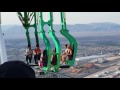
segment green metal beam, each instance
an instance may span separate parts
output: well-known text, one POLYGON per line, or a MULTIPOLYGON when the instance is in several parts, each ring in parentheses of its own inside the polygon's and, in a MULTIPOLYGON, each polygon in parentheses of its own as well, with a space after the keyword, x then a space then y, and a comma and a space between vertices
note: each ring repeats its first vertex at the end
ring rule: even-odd
POLYGON ((54 65, 54 71, 57 72, 59 71, 60 64, 61 50, 60 42, 59 41, 55 34, 55 31, 53 29, 53 12, 49 12, 49 26, 50 26, 49 30, 49 34, 53 41, 55 45, 57 58, 57 63, 58 64, 54 65))
POLYGON ((28 17, 27 12, 24 12, 24 18, 23 22, 24 20, 23 26, 24 26, 26 30, 26 34, 27 38, 28 46, 31 46, 30 36, 29 35, 29 31, 28 30, 30 25, 28 23, 29 18, 28 17))
POLYGON ((37 20, 36 13, 37 12, 31 12, 33 13, 28 12, 24 12, 23 16, 21 12, 17 12, 19 18, 23 25, 26 30, 26 34, 28 45, 31 46, 31 43, 29 33, 29 29, 30 27, 34 27, 35 31, 34 33, 35 35, 36 41, 36 45, 40 46, 39 45, 39 41, 37 29, 37 25, 36 20, 37 22, 36 18, 37 20), (31 22, 34 18, 34 23, 35 24, 31 25, 31 22))
POLYGON ((72 35, 69 34, 69 31, 67 30, 67 26, 66 26, 66 17, 65 17, 65 13, 64 12, 61 12, 61 27, 62 29, 60 31, 62 35, 65 36, 69 40, 69 43, 70 43, 71 47, 73 47, 74 50, 74 53, 73 53, 73 59, 72 60, 67 60, 68 65, 73 66, 74 65, 75 59, 76 58, 76 53, 77 53, 78 45, 77 45, 77 42, 76 39, 72 35), (73 47, 74 46, 74 47, 73 47))
POLYGON ((40 22, 40 36, 43 40, 45 44, 47 52, 47 57, 48 55, 47 62, 47 66, 42 69, 45 71, 49 71, 50 70, 51 60, 52 53, 50 52, 52 52, 50 42, 46 35, 43 27, 44 27, 45 23, 43 20, 43 16, 42 12, 39 12, 40 22))
POLYGON ((41 33, 40 34, 44 41, 46 45, 48 57, 48 65, 47 66, 50 70, 51 60, 51 56, 55 54, 57 55, 57 64, 53 66, 54 68, 54 72, 58 72, 60 66, 60 62, 61 50, 60 43, 58 39, 55 34, 55 31, 53 29, 53 13, 51 12, 47 13, 49 14, 49 18, 48 22, 46 22, 43 20, 43 16, 41 11, 40 13, 40 23, 41 21, 40 25, 40 29, 41 33), (47 24, 48 26, 49 24, 49 34, 53 41, 55 45, 56 51, 56 53, 53 53, 51 49, 50 41, 48 39, 45 35, 45 32, 43 27, 47 24), (48 42, 45 42, 46 41, 48 42))
POLYGON ((36 45, 39 45, 38 33, 37 28, 37 24, 36 20, 37 22, 36 12, 34 12, 34 22, 35 34, 36 41, 36 45))

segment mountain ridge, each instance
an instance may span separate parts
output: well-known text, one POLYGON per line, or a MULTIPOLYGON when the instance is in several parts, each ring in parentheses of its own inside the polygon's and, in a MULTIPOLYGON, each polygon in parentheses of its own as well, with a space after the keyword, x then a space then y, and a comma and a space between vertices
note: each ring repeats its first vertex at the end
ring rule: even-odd
MULTIPOLYGON (((69 30, 69 33, 76 37, 81 36, 99 36, 114 35, 120 35, 120 24, 108 22, 102 22, 100 23, 95 23, 85 24, 81 24, 67 25, 67 29, 69 30)), ((5 38, 13 39, 16 38, 26 38, 25 33, 26 33, 24 27, 21 25, 2 25, 2 29, 4 34, 5 34, 5 38)), ((56 36, 60 37, 64 37, 60 34, 61 26, 62 25, 56 24, 53 26, 56 33, 55 32, 56 36)), ((30 35, 33 39, 34 37, 34 29, 32 28, 29 29, 30 33, 30 35)), ((47 33, 49 31, 49 27, 47 26, 44 27, 44 28, 47 33)), ((45 34, 49 37, 48 33, 45 34)), ((38 31, 39 33, 39 30, 38 31)))

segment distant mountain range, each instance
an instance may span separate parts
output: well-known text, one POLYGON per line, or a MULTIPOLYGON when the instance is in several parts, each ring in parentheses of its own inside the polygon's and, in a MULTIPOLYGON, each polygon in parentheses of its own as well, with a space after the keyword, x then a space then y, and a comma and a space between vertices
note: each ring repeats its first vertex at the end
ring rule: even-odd
MULTIPOLYGON (((120 35, 120 25, 115 23, 105 22, 103 23, 99 23, 83 24, 67 25, 67 30, 68 28, 70 35, 71 33, 74 37, 83 36, 101 36, 116 35, 120 35)), ((23 26, 19 25, 3 25, 2 28, 4 35, 5 38, 7 39, 26 38, 25 34, 25 30, 23 26)), ((61 30, 61 26, 59 25, 54 25, 54 29, 56 33, 56 36, 61 37, 63 37, 60 33, 59 31, 61 30)), ((31 38, 34 38, 34 28, 30 28, 29 31, 30 29, 30 34, 31 38)), ((47 32, 49 31, 49 29, 46 25, 45 27, 46 34, 49 38, 49 36, 47 32)), ((38 31, 39 33, 39 30, 38 31)))

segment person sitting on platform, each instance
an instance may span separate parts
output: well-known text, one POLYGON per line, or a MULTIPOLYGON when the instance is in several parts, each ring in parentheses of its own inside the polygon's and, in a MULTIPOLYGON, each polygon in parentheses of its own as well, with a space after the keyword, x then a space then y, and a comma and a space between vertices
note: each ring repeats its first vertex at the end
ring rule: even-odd
POLYGON ((47 50, 44 50, 42 55, 41 56, 40 60, 38 62, 39 66, 42 71, 43 67, 46 67, 47 63, 47 50))
POLYGON ((65 48, 66 48, 64 53, 63 51, 63 54, 61 56, 61 64, 66 64, 66 63, 67 57, 68 59, 71 58, 72 54, 72 48, 71 50, 70 45, 66 44, 65 43, 65 48))
POLYGON ((34 56, 35 64, 38 64, 38 60, 40 60, 41 54, 41 50, 37 44, 36 47, 33 51, 34 56))
POLYGON ((28 46, 26 50, 25 57, 26 55, 26 60, 27 64, 31 63, 32 58, 32 54, 33 54, 30 46, 28 46))
POLYGON ((52 55, 51 59, 51 63, 52 65, 56 65, 57 63, 57 58, 56 51, 56 47, 53 51, 54 54, 52 55))

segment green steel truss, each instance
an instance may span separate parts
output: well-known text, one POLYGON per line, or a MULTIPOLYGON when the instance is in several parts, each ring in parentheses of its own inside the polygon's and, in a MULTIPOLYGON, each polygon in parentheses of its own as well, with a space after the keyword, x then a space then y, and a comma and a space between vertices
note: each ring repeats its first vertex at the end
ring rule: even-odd
POLYGON ((24 27, 26 30, 26 34, 28 45, 29 46, 31 46, 31 43, 29 33, 29 29, 30 27, 34 27, 35 31, 36 45, 40 46, 39 45, 39 42, 37 28, 37 23, 38 25, 37 18, 37 12, 22 12, 24 13, 20 12, 17 12, 17 14, 24 27), (34 23, 32 26, 31 23, 34 18, 34 23))

